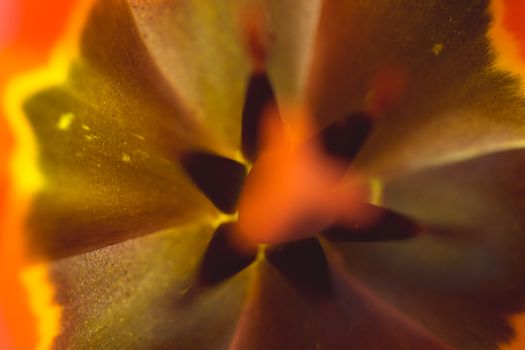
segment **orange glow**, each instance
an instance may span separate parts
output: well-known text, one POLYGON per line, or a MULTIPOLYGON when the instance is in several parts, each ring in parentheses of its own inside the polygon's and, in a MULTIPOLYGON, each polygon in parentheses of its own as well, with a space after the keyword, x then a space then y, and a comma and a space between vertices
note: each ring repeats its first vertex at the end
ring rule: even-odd
POLYGON ((491 4, 491 11, 494 17, 493 25, 489 33, 489 37, 497 53, 496 65, 500 68, 525 77, 525 25, 522 18, 525 14, 525 3, 521 1, 509 0, 493 0, 491 4))
MULTIPOLYGON (((19 277, 23 264, 21 234, 21 219, 24 214, 24 204, 18 202, 14 204, 14 193, 9 173, 9 160, 16 141, 0 109, 0 287, 0 347, 5 350, 16 349, 34 349, 37 343, 37 333, 35 316, 30 309, 27 293, 19 277)), ((71 8, 72 2, 68 1, 41 2, 33 1, 17 1, 18 13, 18 22, 13 24, 17 29, 0 50, 0 93, 4 95, 4 86, 10 78, 20 72, 44 63, 56 37, 64 30, 65 20, 71 8), (50 6, 50 11, 43 11, 42 6, 50 6), (46 12, 46 16, 41 15, 46 12)), ((1 12, 9 9, 0 9, 1 12)))
MULTIPOLYGON (((0 92, 2 96, 2 108, 0 112, 0 311, 0 348, 4 350, 47 349, 56 331, 48 329, 56 326, 56 311, 52 305, 48 305, 52 299, 52 286, 48 283, 47 268, 45 264, 38 267, 30 267, 24 252, 23 223, 38 177, 31 172, 34 165, 36 151, 32 137, 19 105, 23 96, 22 91, 6 83, 24 72, 47 63, 52 49, 56 46, 58 37, 64 37, 65 29, 75 7, 87 9, 85 2, 58 0, 47 2, 25 0, 27 1, 15 1, 19 16, 14 33, 0 50, 0 92)), ((39 82, 33 86, 26 85, 23 90, 26 95, 35 90, 44 82, 39 82)), ((0 11, 7 11, 3 7, 0 11)))
POLYGON ((502 350, 521 350, 525 349, 525 313, 521 313, 513 318, 513 323, 515 327, 516 335, 516 339, 508 345, 502 347, 502 350))
MULTIPOLYGON (((494 18, 493 26, 489 35, 498 54, 497 61, 497 65, 502 68, 520 75, 522 79, 525 79, 525 23, 523 20, 525 13, 525 2, 514 0, 493 0, 491 5, 494 18)), ((525 349, 525 313, 521 313, 512 319, 516 329, 516 339, 510 344, 503 347, 504 350, 521 350, 525 349)))
POLYGON ((365 201, 368 195, 362 182, 356 181, 357 177, 349 175, 342 181, 346 169, 344 165, 324 154, 313 136, 314 131, 308 111, 296 106, 281 109, 282 114, 289 123, 284 127, 278 119, 269 113, 264 120, 262 133, 263 151, 253 166, 247 179, 239 205, 239 225, 242 236, 253 242, 268 244, 303 238, 317 233, 317 231, 329 225, 336 220, 356 224, 368 220, 359 203, 365 201), (303 232, 298 225, 307 225, 308 230, 303 232))
POLYGON ((516 40, 518 47, 518 51, 522 61, 525 61, 525 24, 523 20, 523 17, 525 13, 525 4, 523 1, 509 0, 503 0, 504 7, 508 10, 504 11, 504 15, 503 24, 508 31, 512 33, 512 34, 516 40))

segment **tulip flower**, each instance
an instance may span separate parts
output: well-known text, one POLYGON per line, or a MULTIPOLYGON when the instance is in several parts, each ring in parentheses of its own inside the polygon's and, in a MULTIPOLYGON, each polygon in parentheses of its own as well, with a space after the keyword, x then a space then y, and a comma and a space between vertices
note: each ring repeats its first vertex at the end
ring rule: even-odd
POLYGON ((512 319, 522 311, 524 302, 525 194, 525 101, 520 78, 519 51, 503 40, 502 1, 443 2, 430 0, 385 2, 340 0, 166 1, 111 0, 95 2, 77 22, 66 53, 58 54, 48 70, 13 83, 7 100, 23 151, 14 162, 19 184, 28 198, 23 241, 27 258, 36 266, 22 274, 30 294, 43 296, 39 328, 46 340, 41 348, 73 349, 497 349, 516 340, 512 319))

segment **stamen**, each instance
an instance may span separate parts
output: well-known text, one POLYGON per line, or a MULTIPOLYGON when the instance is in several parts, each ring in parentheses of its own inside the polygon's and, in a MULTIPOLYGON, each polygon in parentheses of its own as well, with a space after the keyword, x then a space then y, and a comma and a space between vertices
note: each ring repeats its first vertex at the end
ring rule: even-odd
POLYGON ((322 130, 319 135, 320 141, 324 149, 329 155, 340 158, 348 164, 355 158, 366 140, 373 126, 373 117, 368 113, 364 111, 352 113, 351 114, 322 130))
POLYGON ((264 143, 264 149, 253 166, 244 186, 239 205, 239 224, 241 233, 248 239, 258 243, 275 244, 310 237, 333 223, 332 219, 343 208, 351 210, 355 207, 351 203, 360 201, 364 196, 358 184, 346 186, 338 186, 350 160, 354 157, 367 135, 372 123, 366 113, 354 114, 348 117, 345 125, 329 127, 317 135, 312 136, 311 120, 307 110, 299 108, 283 108, 283 112, 293 111, 296 115, 292 119, 287 113, 287 120, 294 120, 293 124, 287 124, 285 137, 274 134, 284 132, 272 119, 264 119, 260 132, 264 143), (334 153, 341 157, 332 157, 321 150, 321 140, 334 153))
POLYGON ((185 153, 181 158, 181 163, 187 173, 196 185, 210 200, 218 209, 226 213, 232 213, 236 211, 238 201, 240 196, 241 190, 246 174, 246 170, 244 166, 236 161, 213 154, 197 151, 185 153))
POLYGON ((242 151, 245 158, 254 163, 260 152, 263 125, 263 118, 270 115, 280 121, 273 89, 266 73, 262 72, 252 74, 249 81, 242 116, 242 151), (271 112, 273 108, 275 113, 271 112))
POLYGON ((269 41, 269 32, 267 26, 267 22, 266 13, 263 7, 251 3, 243 8, 239 14, 239 25, 244 42, 247 55, 249 56, 251 64, 251 75, 248 84, 242 116, 242 151, 245 158, 249 161, 254 162, 260 152, 262 122, 263 116, 273 114, 280 120, 277 109, 276 101, 273 89, 269 80, 266 67, 269 41), (268 113, 272 109, 277 113, 268 113))
POLYGON ((236 228, 236 224, 232 223, 227 223, 218 227, 213 236, 209 244, 201 264, 198 275, 198 284, 202 287, 217 284, 236 274, 251 264, 256 259, 257 253, 257 246, 240 245, 237 241, 238 237, 235 232, 236 228))
POLYGON ((266 254, 267 260, 280 271, 297 290, 310 297, 320 297, 325 296, 331 293, 332 287, 328 263, 324 252, 319 242, 316 238, 310 238, 302 240, 286 243, 278 246, 274 246, 267 249, 266 254))
POLYGON ((333 241, 352 242, 388 241, 409 239, 423 233, 423 229, 415 222, 409 218, 403 215, 388 209, 366 204, 362 204, 363 208, 368 214, 368 220, 364 222, 345 223, 340 221, 338 224, 322 231, 322 235, 328 239, 333 241))

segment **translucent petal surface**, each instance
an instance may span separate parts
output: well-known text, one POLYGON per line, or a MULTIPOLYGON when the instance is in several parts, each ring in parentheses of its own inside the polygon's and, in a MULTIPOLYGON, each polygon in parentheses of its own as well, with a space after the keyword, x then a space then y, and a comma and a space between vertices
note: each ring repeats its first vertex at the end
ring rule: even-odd
POLYGON ((32 124, 40 149, 40 164, 46 180, 45 188, 36 201, 30 222, 33 245, 38 247, 39 252, 55 257, 89 250, 171 225, 214 214, 214 209, 185 176, 184 171, 176 165, 180 148, 200 145, 207 140, 185 111, 152 64, 146 51, 139 39, 129 13, 119 1, 99 3, 95 8, 82 39, 82 54, 71 66, 69 78, 65 84, 51 88, 36 95, 26 102, 25 109, 32 124))
MULTIPOLYGON (((43 194, 37 199, 31 221, 33 243, 52 258, 71 256, 53 263, 53 276, 64 311, 64 328, 55 348, 146 348, 245 349, 345 349, 350 344, 360 348, 444 348, 447 342, 462 349, 491 349, 512 334, 505 318, 520 307, 525 288, 522 282, 523 210, 521 181, 525 156, 522 151, 508 152, 390 180, 385 184, 384 203, 390 208, 414 217, 431 229, 432 236, 401 243, 341 244, 350 273, 364 281, 373 292, 351 279, 337 276, 335 292, 327 300, 312 299, 266 261, 256 263, 259 279, 246 306, 242 311, 249 269, 188 300, 184 297, 194 280, 195 272, 214 227, 206 225, 185 226, 122 242, 130 238, 216 215, 215 210, 188 180, 176 162, 180 150, 205 147, 233 152, 239 145, 240 120, 248 67, 236 27, 237 2, 131 1, 131 13, 124 1, 100 1, 83 37, 82 56, 73 63, 68 82, 38 94, 25 105, 41 147, 41 166, 47 181, 43 194)), ((406 82, 392 107, 383 114, 356 165, 374 174, 385 174, 450 160, 521 142, 523 102, 517 94, 517 80, 491 68, 492 57, 486 36, 489 20, 486 1, 455 3, 403 0, 386 3, 350 0, 324 3, 308 99, 323 124, 354 111, 365 109, 378 84, 393 72, 406 82)), ((308 50, 319 8, 318 2, 268 1, 271 42, 269 73, 280 101, 301 95, 308 50)))
POLYGON ((309 101, 318 118, 326 121, 340 118, 349 112, 362 109, 381 100, 392 100, 379 118, 377 125, 357 163, 368 172, 386 174, 447 161, 451 158, 463 158, 512 145, 524 139, 524 101, 519 95, 517 79, 493 68, 494 54, 486 36, 490 25, 489 0, 450 2, 428 0, 421 1, 403 0, 385 2, 344 0, 340 1, 326 1, 323 7, 312 73, 308 88, 309 101))
POLYGON ((400 243, 352 244, 339 245, 345 254, 350 273, 363 281, 387 301, 402 310, 444 340, 461 349, 493 349, 498 344, 511 338, 512 330, 508 321, 509 316, 521 309, 525 296, 523 251, 525 247, 524 192, 523 176, 525 169, 525 150, 515 150, 489 155, 468 161, 419 172, 407 177, 401 177, 385 184, 384 201, 386 205, 409 215, 427 227, 430 235, 400 243))
POLYGON ((52 266, 52 276, 58 288, 58 299, 63 308, 63 331, 54 344, 56 349, 208 349, 228 349, 231 339, 244 299, 249 273, 239 274, 189 302, 180 303, 192 283, 203 253, 214 229, 210 226, 191 225, 171 230, 167 230, 55 262, 52 266))
MULTIPOLYGON (((240 23, 243 8, 249 2, 223 0, 211 2, 170 0, 166 1, 148 1, 132 0, 130 2, 143 39, 153 56, 157 64, 175 89, 180 92, 200 120, 207 125, 229 148, 238 149, 240 142, 240 133, 242 106, 250 68, 243 44, 240 23)), ((318 0, 286 1, 251 1, 251 5, 259 6, 266 20, 269 39, 269 68, 271 79, 276 85, 278 99, 289 99, 298 96, 302 90, 320 8, 318 0)))
POLYGON ((335 293, 322 299, 313 298, 296 288, 274 267, 263 260, 257 265, 258 273, 258 280, 252 288, 246 310, 237 329, 232 349, 276 350, 281 349, 316 350, 320 349, 333 350, 354 348, 359 349, 447 349, 446 345, 435 338, 424 329, 412 323, 396 311, 385 306, 365 289, 334 271, 335 293))

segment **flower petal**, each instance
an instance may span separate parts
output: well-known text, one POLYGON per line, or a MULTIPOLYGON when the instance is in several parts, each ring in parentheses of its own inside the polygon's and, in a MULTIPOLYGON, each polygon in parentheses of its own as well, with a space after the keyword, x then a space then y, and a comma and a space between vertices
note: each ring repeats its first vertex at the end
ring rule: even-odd
POLYGON ((508 318, 522 308, 525 297, 525 283, 522 277, 525 272, 523 253, 525 246, 524 196, 525 150, 521 149, 493 154, 467 161, 423 171, 387 182, 384 191, 384 204, 417 220, 430 231, 427 235, 406 242, 363 244, 356 243, 338 245, 345 254, 349 271, 364 282, 386 300, 405 312, 441 338, 460 349, 492 349, 512 338, 513 331, 508 318))
POLYGON ((32 233, 31 244, 41 252, 56 258, 90 250, 128 238, 205 216, 216 215, 215 209, 198 191, 176 163, 182 147, 200 147, 207 139, 191 119, 157 72, 139 39, 128 11, 117 2, 99 2, 94 9, 83 36, 81 56, 72 63, 68 80, 63 85, 49 88, 26 101, 25 108, 40 146, 40 164, 46 180, 46 186, 36 201, 30 224, 32 233))
MULTIPOLYGON (((243 43, 239 21, 245 1, 224 1, 213 2, 169 0, 165 1, 150 1, 130 0, 131 8, 144 41, 164 75, 188 103, 191 110, 231 149, 238 150, 240 145, 240 132, 242 108, 250 70, 248 58, 243 43)), ((277 98, 288 99, 299 94, 303 85, 305 71, 319 13, 319 0, 288 1, 276 0, 255 1, 268 16, 268 32, 271 39, 268 56, 270 75, 276 86, 277 98)))
POLYGON ((270 49, 269 66, 270 75, 273 79, 278 100, 281 104, 303 98, 306 82, 308 77, 323 0, 261 0, 267 3, 270 15, 270 29, 273 38, 270 49))
POLYGON ((213 226, 192 225, 156 233, 84 254, 54 262, 52 268, 54 281, 57 285, 58 299, 63 308, 63 330, 53 346, 57 349, 205 349, 227 349, 243 303, 249 274, 242 273, 206 292, 190 303, 179 303, 191 284, 202 254, 213 231, 213 226))
POLYGON ((379 109, 382 113, 373 132, 356 164, 374 174, 387 174, 447 161, 451 158, 463 158, 493 150, 511 147, 525 139, 525 103, 520 94, 517 78, 494 67, 494 53, 487 37, 490 21, 489 0, 460 2, 412 1, 381 2, 344 0, 324 2, 309 88, 309 102, 318 118, 325 124, 350 112, 366 108, 379 109))
POLYGON ((269 263, 263 260, 258 263, 258 279, 254 285, 248 298, 248 303, 235 335, 231 349, 269 350, 280 349, 304 349, 311 350, 318 349, 341 350, 350 348, 363 349, 448 349, 446 345, 442 343, 421 327, 411 324, 397 312, 385 307, 362 287, 350 282, 334 271, 334 278, 338 281, 335 285, 336 294, 324 295, 320 299, 318 294, 305 293, 269 263))

